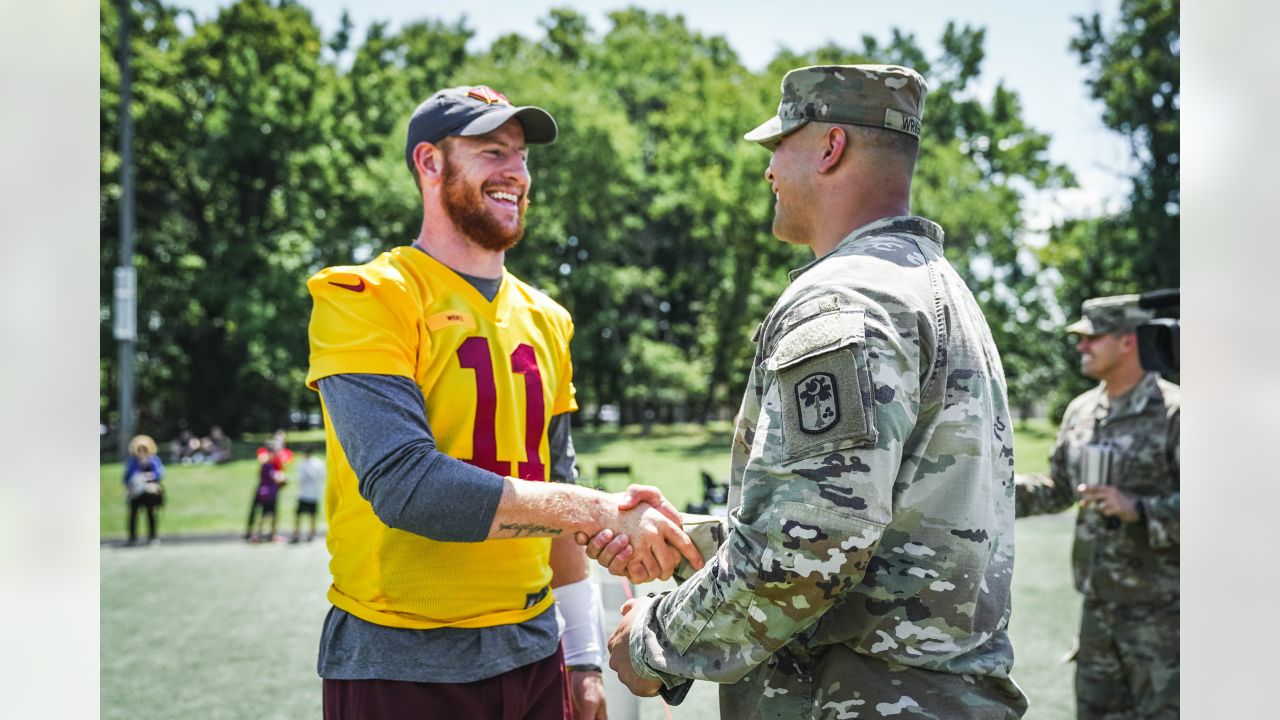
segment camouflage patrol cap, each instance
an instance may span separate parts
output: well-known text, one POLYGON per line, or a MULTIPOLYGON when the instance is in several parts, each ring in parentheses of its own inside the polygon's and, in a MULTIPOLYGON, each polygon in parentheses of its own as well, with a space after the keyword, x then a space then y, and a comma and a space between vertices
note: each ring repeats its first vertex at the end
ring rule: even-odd
POLYGON ((775 149, 783 137, 812 120, 884 128, 919 137, 927 85, 918 73, 908 68, 890 65, 819 65, 793 69, 784 76, 781 85, 782 97, 776 115, 743 136, 745 140, 758 143, 771 150, 775 149))
POLYGON ((1067 327, 1067 333, 1086 335, 1097 335, 1121 332, 1134 332, 1138 325, 1149 322, 1153 317, 1153 311, 1138 307, 1139 294, 1129 294, 1096 298, 1085 301, 1082 305, 1082 318, 1067 327))

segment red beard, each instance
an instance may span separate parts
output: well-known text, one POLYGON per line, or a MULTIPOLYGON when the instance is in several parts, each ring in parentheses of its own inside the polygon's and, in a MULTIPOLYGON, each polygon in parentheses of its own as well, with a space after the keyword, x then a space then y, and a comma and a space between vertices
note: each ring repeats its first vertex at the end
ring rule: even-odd
POLYGON ((522 195, 518 208, 518 222, 515 228, 508 230, 493 216, 487 206, 482 188, 468 184, 445 154, 443 166, 443 187, 442 204, 445 212, 457 229, 473 243, 488 250, 501 252, 509 249, 518 243, 523 236, 525 228, 525 214, 528 204, 527 197, 522 195))

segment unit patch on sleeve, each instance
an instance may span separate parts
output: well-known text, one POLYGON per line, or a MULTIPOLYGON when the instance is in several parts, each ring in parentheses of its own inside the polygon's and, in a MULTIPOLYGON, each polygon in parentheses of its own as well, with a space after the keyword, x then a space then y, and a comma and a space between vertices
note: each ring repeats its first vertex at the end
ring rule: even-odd
POLYGON ((792 320, 767 361, 767 367, 775 372, 781 406, 783 442, 787 459, 798 459, 820 453, 874 444, 877 436, 870 379, 865 358, 864 316, 862 311, 806 308, 799 309, 807 315, 792 320))
POLYGON ((807 376, 797 382, 793 389, 796 394, 799 414, 799 426, 802 431, 812 434, 824 432, 836 424, 840 418, 839 400, 836 393, 836 377, 830 373, 818 372, 807 376))

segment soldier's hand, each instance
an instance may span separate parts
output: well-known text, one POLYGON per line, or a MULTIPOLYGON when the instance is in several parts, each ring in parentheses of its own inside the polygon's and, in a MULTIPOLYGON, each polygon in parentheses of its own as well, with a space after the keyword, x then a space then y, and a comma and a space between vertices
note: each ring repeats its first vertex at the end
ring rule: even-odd
POLYGON ((632 485, 625 491, 614 495, 619 512, 615 522, 607 523, 608 527, 590 538, 583 531, 575 534, 575 541, 585 546, 586 554, 608 569, 611 574, 628 577, 632 582, 638 583, 657 578, 668 579, 680 564, 682 555, 695 569, 703 566, 702 557, 693 542, 681 528, 681 514, 652 486, 632 485))
MULTIPOLYGON (((667 516, 645 503, 619 514, 617 532, 628 535, 634 548, 633 562, 639 562, 650 578, 669 579, 679 563, 682 555, 696 568, 702 567, 702 557, 693 542, 681 528, 679 521, 673 521, 667 516)), ((611 573, 619 562, 616 558, 610 565, 611 573)))
POLYGON ((586 545, 585 551, 588 557, 596 560, 613 575, 625 577, 634 584, 644 583, 654 578, 640 562, 632 560, 635 554, 628 536, 624 534, 615 536, 612 530, 606 529, 588 540, 585 533, 576 533, 577 543, 586 545))
POLYGON ((1082 484, 1076 487, 1081 496, 1081 502, 1086 507, 1093 507, 1106 517, 1115 517, 1126 523, 1136 522, 1139 518, 1136 505, 1136 499, 1119 490, 1113 486, 1105 485, 1088 485, 1082 484))
POLYGON ((681 556, 687 559, 694 568, 702 568, 702 557, 693 543, 676 522, 646 503, 642 503, 631 509, 620 513, 617 522, 618 530, 606 529, 588 539, 584 533, 577 533, 574 540, 585 545, 586 554, 607 568, 611 574, 628 577, 632 582, 641 583, 655 578, 668 579, 679 565, 681 556))
POLYGON ((643 565, 637 561, 632 561, 625 567, 624 571, 628 580, 634 584, 639 584, 658 579, 648 573, 643 565))
POLYGON ((610 657, 608 666, 616 672, 620 681, 636 696, 649 697, 657 695, 663 684, 657 680, 650 680, 640 677, 632 664, 629 645, 629 637, 632 627, 638 618, 643 617, 648 606, 655 599, 647 597, 639 597, 627 601, 621 608, 622 619, 608 641, 610 657))
POLYGON ((633 484, 617 495, 619 499, 619 510, 629 510, 643 502, 647 503, 678 524, 682 522, 680 513, 673 504, 669 502, 657 487, 645 485, 637 485, 633 484))

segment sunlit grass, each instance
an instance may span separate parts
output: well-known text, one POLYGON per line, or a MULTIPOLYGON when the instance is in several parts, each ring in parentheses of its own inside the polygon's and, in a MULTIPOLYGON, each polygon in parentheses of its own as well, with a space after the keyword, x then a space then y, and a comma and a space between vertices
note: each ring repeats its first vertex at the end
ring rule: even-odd
MULTIPOLYGON (((249 545, 241 543, 183 543, 170 541, 158 548, 128 549, 104 546, 101 555, 101 717, 135 720, 178 717, 217 719, 319 717, 321 685, 314 672, 319 628, 327 608, 328 558, 323 542, 297 545, 249 545)), ((1012 636, 1017 656, 1014 675, 1032 701, 1031 720, 1067 720, 1074 716, 1073 666, 1059 662, 1075 634, 1080 602, 1071 585, 1069 564, 1072 512, 1059 515, 1018 521, 1012 636)), ((598 465, 631 464, 635 481, 657 485, 679 505, 701 498, 700 469, 722 478, 728 475, 729 426, 656 426, 648 436, 636 429, 575 429, 579 466, 585 483, 594 483, 598 465)), ((258 472, 252 459, 217 465, 170 467, 169 501, 161 527, 161 537, 201 532, 241 533, 258 472)), ((1053 438, 1053 429, 1043 421, 1017 426, 1016 461, 1021 472, 1044 471, 1053 438)), ((124 513, 119 464, 101 468, 103 536, 123 537, 124 513)), ((683 705, 671 709, 671 717, 704 720, 718 716, 714 687, 699 687, 683 705)), ((282 532, 290 529, 296 488, 291 484, 281 492, 282 532)), ((667 717, 660 703, 650 699, 641 703, 641 720, 667 717)), ((606 478, 609 489, 621 489, 625 478, 606 478)))

